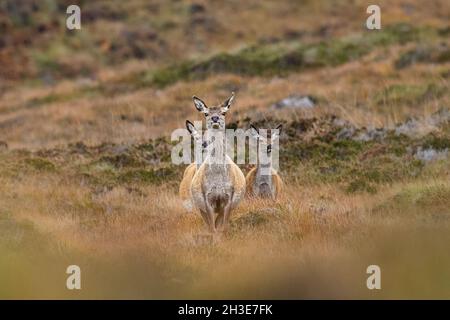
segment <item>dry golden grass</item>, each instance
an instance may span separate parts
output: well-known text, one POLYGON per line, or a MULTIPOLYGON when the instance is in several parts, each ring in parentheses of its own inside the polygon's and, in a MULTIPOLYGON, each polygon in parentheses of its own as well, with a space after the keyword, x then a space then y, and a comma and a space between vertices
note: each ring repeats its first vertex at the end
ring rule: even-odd
MULTIPOLYGON (((419 106, 405 103, 396 106, 378 105, 373 102, 373 97, 391 85, 400 84, 410 86, 437 83, 448 93, 448 81, 439 75, 449 67, 449 63, 436 66, 414 66, 400 73, 392 67, 392 60, 380 62, 373 61, 374 56, 335 68, 326 68, 306 73, 294 74, 284 78, 246 78, 230 75, 219 75, 200 81, 178 83, 162 91, 150 88, 123 94, 117 97, 92 97, 78 98, 64 102, 57 101, 34 108, 18 107, 17 111, 3 112, 0 116, 3 127, 2 139, 8 142, 11 147, 36 149, 80 141, 90 144, 98 144, 105 141, 120 142, 132 142, 169 134, 176 128, 182 127, 185 119, 196 120, 199 116, 192 104, 191 97, 194 92, 213 105, 228 95, 231 87, 240 88, 229 121, 243 119, 248 116, 254 120, 263 117, 270 111, 269 106, 292 93, 308 93, 326 100, 312 114, 298 111, 278 112, 278 117, 287 119, 333 113, 359 126, 376 127, 391 127, 411 116, 426 117, 450 102, 448 94, 427 101, 419 106)), ((74 88, 70 85, 63 85, 53 89, 40 89, 26 92, 30 96, 22 95, 25 104, 31 99, 44 96, 56 90, 63 95, 70 95, 74 88)), ((6 108, 12 100, 21 95, 16 92, 9 92, 0 102, 0 109, 6 108)))
POLYGON ((448 205, 450 187, 448 176, 430 180, 398 183, 375 195, 344 193, 332 185, 317 185, 305 186, 289 184, 283 197, 276 202, 246 199, 232 216, 232 227, 228 233, 213 242, 206 234, 206 229, 200 215, 185 213, 174 187, 145 187, 142 194, 133 194, 122 186, 94 195, 90 189, 58 175, 26 175, 18 180, 2 179, 1 184, 3 224, 10 224, 5 230, 10 243, 1 250, 3 258, 0 268, 11 286, 2 287, 1 296, 9 298, 133 298, 405 298, 445 298, 449 295, 448 274, 445 269, 449 264, 445 241, 448 237, 449 218, 448 205), (68 264, 79 264, 83 272, 83 289, 76 294, 64 290, 64 271, 68 264), (383 274, 383 288, 379 293, 365 289, 365 268, 371 264, 380 264, 383 274), (19 281, 18 276, 24 274, 26 281, 19 281), (415 213, 409 209, 418 206, 415 213))
MULTIPOLYGON (((233 118, 260 117, 266 114, 270 105, 290 94, 308 94, 322 98, 322 111, 340 115, 358 125, 385 126, 415 115, 426 115, 449 103, 448 94, 419 106, 401 103, 395 107, 388 105, 373 105, 373 97, 391 84, 415 85, 438 84, 448 90, 448 79, 443 76, 449 67, 448 63, 433 65, 414 65, 399 72, 392 64, 399 55, 416 44, 377 49, 361 59, 333 68, 329 67, 272 78, 231 75, 216 75, 201 81, 179 82, 163 89, 149 87, 130 90, 120 87, 125 79, 140 71, 154 70, 159 67, 190 58, 203 59, 219 52, 230 52, 262 42, 266 39, 285 40, 289 31, 301 32, 290 43, 306 43, 329 40, 362 32, 368 1, 354 1, 338 4, 333 1, 278 1, 274 3, 248 2, 204 3, 206 20, 194 28, 188 27, 194 18, 181 12, 189 12, 192 2, 170 3, 155 0, 150 7, 159 9, 148 9, 146 2, 136 0, 126 7, 116 1, 116 7, 131 13, 144 7, 136 22, 151 21, 151 26, 166 43, 168 51, 159 57, 142 60, 126 59, 114 65, 104 65, 92 59, 97 71, 93 77, 70 77, 46 86, 17 81, 0 95, 0 137, 14 148, 45 148, 77 141, 98 144, 105 141, 128 142, 166 135, 183 123, 186 118, 197 119, 190 97, 194 94, 214 103, 229 95, 230 90, 238 91, 233 118), (208 18, 221 27, 217 30, 208 27, 208 18), (169 22, 176 23, 176 28, 163 28, 169 22), (185 33, 192 28, 192 34, 185 33)), ((416 1, 382 1, 378 4, 383 8, 383 25, 405 22, 415 26, 428 26, 442 29, 449 26, 444 14, 449 4, 445 1, 435 1, 431 4, 423 4, 416 1)), ((90 35, 100 43, 130 27, 128 21, 107 21, 101 20, 85 26, 90 35)), ((80 42, 71 55, 69 48, 64 49, 70 59, 87 53, 80 42)), ((33 44, 29 51, 41 50, 52 58, 53 50, 33 44)), ((68 41, 60 32, 48 46, 63 40, 68 41)))
MULTIPOLYGON (((449 158, 424 165, 420 175, 388 179, 383 174, 396 171, 391 167, 411 155, 392 156, 396 151, 404 152, 402 143, 391 145, 389 168, 383 171, 383 157, 376 158, 377 192, 346 192, 340 183, 322 181, 316 171, 337 169, 330 160, 324 169, 313 161, 298 164, 288 172, 280 170, 286 185, 284 193, 277 203, 246 199, 233 214, 230 232, 211 242, 199 213, 187 214, 177 194, 177 179, 160 182, 127 182, 89 181, 112 172, 119 175, 137 168, 119 168, 108 162, 96 163, 101 154, 71 153, 68 144, 80 141, 87 145, 115 142, 124 146, 171 134, 173 129, 183 127, 186 119, 193 121, 201 118, 190 98, 195 94, 211 104, 221 101, 234 90, 238 94, 226 121, 245 123, 275 116, 277 120, 299 120, 333 114, 357 126, 390 128, 411 116, 423 118, 450 104, 448 59, 437 63, 416 63, 400 70, 394 66, 398 58, 410 50, 430 43, 418 41, 375 48, 367 54, 335 66, 323 66, 275 76, 259 76, 219 73, 197 80, 181 80, 162 87, 141 84, 135 76, 191 59, 203 60, 220 53, 235 53, 244 48, 269 44, 290 46, 331 41, 363 32, 368 1, 226 1, 170 1, 118 0, 89 2, 84 9, 89 10, 98 5, 128 13, 125 18, 96 19, 82 26, 85 32, 68 37, 66 31, 58 28, 38 36, 33 28, 45 18, 39 17, 31 25, 12 29, 8 34, 15 44, 6 46, 18 59, 7 61, 0 51, 0 62, 8 76, 0 82, 0 298, 379 298, 450 298, 450 259, 448 253, 450 214, 449 158), (130 49, 122 35, 148 29, 157 34, 159 42, 143 41, 146 58, 122 57, 112 44, 118 39, 121 51, 130 49), (319 99, 313 111, 286 110, 274 112, 271 105, 291 94, 311 95, 319 99), (382 291, 371 291, 366 288, 366 267, 372 264, 380 265, 382 272, 382 291), (66 267, 72 264, 80 265, 82 272, 82 291, 66 290, 66 267), (53 156, 44 155, 41 163, 29 164, 36 156, 30 150, 44 151, 57 145, 62 151, 53 156), (44 72, 64 73, 68 68, 69 74, 56 76, 52 84, 45 84, 44 72), (59 64, 51 69, 40 66, 36 57, 59 64), (189 13, 194 3, 204 5, 204 14, 189 13), (31 39, 29 48, 20 41, 25 34, 31 39), (79 66, 89 69, 89 75, 76 73, 79 66), (15 69, 25 72, 17 77, 15 69), (4 150, 5 141, 11 150, 4 150)), ((448 1, 377 1, 382 9, 382 26, 403 22, 448 33, 448 1)), ((386 145, 376 144, 369 146, 368 152, 386 153, 386 145)), ((449 44, 445 36, 438 36, 430 45, 449 44)), ((346 152, 353 156, 355 146, 348 141, 346 152)), ((317 137, 317 128, 303 142, 317 137)), ((354 170, 370 168, 369 161, 354 170)), ((154 169, 146 164, 142 171, 154 169)))

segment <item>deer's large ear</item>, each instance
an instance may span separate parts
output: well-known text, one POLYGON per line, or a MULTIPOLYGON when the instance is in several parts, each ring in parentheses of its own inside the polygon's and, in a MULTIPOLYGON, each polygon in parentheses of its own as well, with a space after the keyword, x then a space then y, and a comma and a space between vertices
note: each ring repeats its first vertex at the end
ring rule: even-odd
POLYGON ((190 134, 193 135, 197 133, 197 131, 193 123, 188 120, 186 120, 186 127, 190 134))
POLYGON ((223 103, 221 108, 221 112, 224 114, 228 111, 234 99, 234 92, 232 92, 231 96, 226 100, 223 103))
POLYGON ((250 126, 250 130, 251 136, 255 138, 259 138, 259 133, 257 128, 251 124, 250 126))
POLYGON ((186 120, 186 127, 189 132, 194 139, 194 140, 198 141, 202 139, 202 135, 201 134, 195 127, 193 123, 188 120, 186 120))
POLYGON ((273 134, 272 135, 271 140, 273 141, 279 138, 279 137, 281 133, 282 128, 282 124, 278 125, 276 128, 277 132, 273 134))
POLYGON ((195 96, 193 96, 193 98, 194 104, 196 108, 199 112, 203 112, 204 114, 208 114, 208 109, 205 103, 199 98, 195 96))

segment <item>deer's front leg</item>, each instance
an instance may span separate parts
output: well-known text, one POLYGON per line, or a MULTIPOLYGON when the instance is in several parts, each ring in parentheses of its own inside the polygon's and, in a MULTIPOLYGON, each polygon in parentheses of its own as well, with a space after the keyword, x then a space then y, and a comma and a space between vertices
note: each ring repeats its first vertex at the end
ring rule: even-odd
POLYGON ((223 211, 219 212, 216 218, 215 223, 216 230, 220 231, 221 229, 222 223, 223 225, 224 215, 224 211, 222 210, 223 211))
POLYGON ((232 203, 230 202, 225 205, 223 212, 223 216, 222 220, 220 224, 220 231, 222 232, 226 232, 227 230, 228 229, 230 216, 232 203))
POLYGON ((216 231, 215 223, 214 218, 214 209, 210 204, 208 201, 206 207, 207 211, 205 213, 204 217, 207 224, 211 233, 215 233, 216 231))

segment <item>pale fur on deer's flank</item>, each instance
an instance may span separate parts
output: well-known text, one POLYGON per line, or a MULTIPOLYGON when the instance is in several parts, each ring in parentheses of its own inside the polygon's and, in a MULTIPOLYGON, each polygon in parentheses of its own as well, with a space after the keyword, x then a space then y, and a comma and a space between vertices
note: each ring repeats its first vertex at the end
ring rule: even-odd
POLYGON ((180 183, 179 190, 179 195, 183 203, 184 208, 188 211, 190 212, 193 210, 193 206, 191 198, 190 188, 192 180, 197 170, 197 165, 196 163, 192 163, 188 165, 189 166, 185 169, 182 180, 180 183))

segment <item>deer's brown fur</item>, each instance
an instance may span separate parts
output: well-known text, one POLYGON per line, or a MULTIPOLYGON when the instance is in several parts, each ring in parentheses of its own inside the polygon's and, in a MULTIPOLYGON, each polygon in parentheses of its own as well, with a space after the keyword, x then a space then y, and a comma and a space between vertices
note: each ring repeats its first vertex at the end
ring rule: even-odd
POLYGON ((189 212, 193 210, 193 206, 191 196, 190 188, 192 180, 197 170, 197 165, 196 163, 192 163, 185 169, 182 180, 179 187, 179 195, 182 201, 185 208, 189 212))
MULTIPOLYGON (((256 178, 257 174, 257 167, 254 167, 247 173, 246 178, 246 184, 247 188, 246 191, 246 195, 249 197, 258 197, 259 195, 258 191, 255 187, 256 178)), ((282 193, 283 189, 283 182, 281 178, 275 170, 272 170, 272 180, 274 191, 274 199, 277 199, 280 194, 282 193)))

